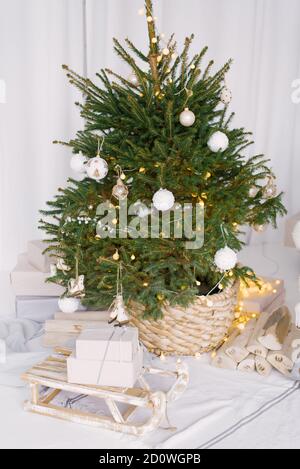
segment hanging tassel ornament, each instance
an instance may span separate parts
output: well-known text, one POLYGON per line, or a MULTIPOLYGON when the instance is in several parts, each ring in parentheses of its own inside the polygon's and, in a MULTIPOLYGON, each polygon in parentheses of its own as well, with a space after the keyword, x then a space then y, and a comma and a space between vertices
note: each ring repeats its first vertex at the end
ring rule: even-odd
POLYGON ((112 192, 112 196, 118 200, 123 200, 127 198, 129 192, 128 187, 124 184, 122 178, 123 180, 125 176, 120 166, 118 164, 115 169, 116 169, 118 175, 117 184, 113 187, 112 192))
POLYGON ((115 299, 109 309, 110 313, 110 318, 108 322, 110 324, 116 321, 116 326, 123 326, 129 322, 129 318, 127 314, 125 306, 123 297, 122 274, 122 265, 123 264, 119 263, 117 273, 117 293, 115 299))

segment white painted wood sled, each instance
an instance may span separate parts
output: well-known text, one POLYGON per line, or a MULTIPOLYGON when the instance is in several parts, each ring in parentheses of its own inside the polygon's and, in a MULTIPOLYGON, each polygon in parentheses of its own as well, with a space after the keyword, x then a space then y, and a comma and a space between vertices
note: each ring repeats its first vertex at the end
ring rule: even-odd
POLYGON ((25 402, 24 406, 25 410, 39 414, 55 417, 66 420, 139 436, 158 428, 167 416, 167 404, 176 399, 183 393, 187 386, 189 378, 188 368, 186 364, 178 360, 176 364, 176 370, 172 371, 155 368, 144 368, 135 388, 118 388, 70 384, 67 380, 67 369, 66 360, 72 350, 65 348, 56 348, 54 354, 34 366, 22 375, 22 379, 29 383, 31 392, 30 400, 25 402), (109 415, 100 415, 58 405, 53 402, 62 391, 99 398, 105 402, 109 415), (149 375, 156 375, 160 377, 172 377, 173 385, 166 391, 152 390, 148 380, 149 375), (141 407, 148 410, 146 418, 142 421, 134 418, 141 407), (47 388, 46 392, 40 392, 41 388, 47 388), (123 413, 118 407, 125 407, 123 413))

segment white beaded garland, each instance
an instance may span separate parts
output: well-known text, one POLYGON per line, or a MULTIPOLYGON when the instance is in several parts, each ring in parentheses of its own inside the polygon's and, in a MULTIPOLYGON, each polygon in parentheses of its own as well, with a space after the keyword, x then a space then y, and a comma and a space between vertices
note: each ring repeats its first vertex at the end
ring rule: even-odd
POLYGON ((162 211, 166 211, 172 208, 174 204, 175 200, 174 196, 172 192, 166 189, 161 188, 153 195, 153 199, 152 199, 154 207, 158 210, 162 211))
POLYGON ((226 150, 228 148, 229 142, 227 135, 220 131, 217 131, 213 133, 209 139, 207 144, 209 148, 212 152, 217 152, 221 151, 222 152, 226 150))
POLYGON ((185 108, 184 111, 182 111, 179 117, 180 122, 183 126, 188 127, 193 125, 195 121, 195 114, 187 108, 185 108))
POLYGON ((79 173, 84 173, 85 171, 85 165, 87 161, 87 158, 80 153, 79 154, 73 155, 72 156, 70 160, 70 166, 73 171, 79 173))
POLYGON ((220 249, 215 253, 214 262, 217 267, 222 271, 226 271, 230 270, 235 267, 235 266, 237 262, 237 254, 232 249, 227 246, 224 246, 226 247, 220 249))
POLYGON ((88 177, 97 181, 101 180, 102 179, 107 175, 108 171, 108 167, 107 163, 104 159, 99 156, 90 159, 86 165, 86 170, 88 177))
POLYGON ((63 297, 58 300, 58 305, 60 310, 64 313, 68 314, 73 313, 77 310, 78 310, 80 305, 80 301, 78 298, 68 297, 63 297))

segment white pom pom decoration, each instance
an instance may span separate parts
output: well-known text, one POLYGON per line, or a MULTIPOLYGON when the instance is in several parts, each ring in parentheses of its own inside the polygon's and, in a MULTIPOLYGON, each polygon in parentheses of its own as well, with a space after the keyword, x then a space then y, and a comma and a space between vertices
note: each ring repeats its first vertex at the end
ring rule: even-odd
POLYGON ((209 139, 207 144, 209 148, 212 152, 224 151, 228 148, 229 142, 227 135, 220 131, 217 131, 213 133, 209 139))
POLYGON ((137 86, 138 86, 139 82, 137 77, 135 73, 131 73, 128 77, 128 79, 127 79, 132 85, 137 86))
POLYGON ((222 271, 226 271, 231 269, 234 268, 237 262, 237 254, 232 249, 227 246, 225 246, 225 247, 218 250, 215 255, 214 260, 215 265, 222 271))
POLYGON ((72 156, 70 162, 70 166, 73 171, 79 173, 84 173, 86 168, 85 167, 85 163, 87 162, 87 158, 80 153, 72 156))
POLYGON ((68 297, 63 297, 58 300, 58 305, 60 310, 64 313, 69 314, 73 313, 80 308, 80 301, 78 298, 68 297))
POLYGON ((104 179, 108 172, 108 167, 107 163, 104 159, 99 156, 90 159, 86 165, 86 170, 88 177, 97 181, 104 179))
POLYGON ((179 120, 182 125, 186 127, 192 126, 193 125, 195 121, 195 117, 194 113, 187 108, 185 108, 184 111, 182 111, 179 117, 179 120))
POLYGON ((154 207, 158 210, 162 211, 166 211, 172 208, 174 204, 175 200, 174 196, 172 192, 166 189, 161 188, 153 195, 153 199, 152 199, 154 207))
POLYGON ((299 327, 300 329, 300 303, 297 303, 295 306, 295 323, 298 329, 299 327))
POLYGON ((292 232, 292 237, 294 242, 297 249, 300 249, 300 221, 298 221, 295 225, 292 232))

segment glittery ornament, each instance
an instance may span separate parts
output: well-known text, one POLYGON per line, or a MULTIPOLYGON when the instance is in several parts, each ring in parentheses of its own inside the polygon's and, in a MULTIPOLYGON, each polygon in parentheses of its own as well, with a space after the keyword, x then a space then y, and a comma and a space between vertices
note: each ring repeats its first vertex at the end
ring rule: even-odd
POLYGON ((117 181, 117 184, 113 187, 112 192, 113 197, 114 197, 118 200, 124 200, 128 196, 128 192, 129 192, 128 188, 123 182, 120 176, 117 181))

